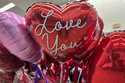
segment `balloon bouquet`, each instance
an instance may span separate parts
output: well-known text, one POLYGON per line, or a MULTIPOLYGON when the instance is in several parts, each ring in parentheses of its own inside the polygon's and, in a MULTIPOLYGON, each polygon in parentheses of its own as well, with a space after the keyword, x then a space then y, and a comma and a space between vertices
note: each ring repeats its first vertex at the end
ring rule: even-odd
POLYGON ((103 26, 103 22, 97 13, 94 7, 85 0, 83 1, 75 1, 66 4, 62 6, 56 4, 45 2, 39 2, 35 3, 28 8, 25 17, 22 17, 12 12, 4 12, 0 13, 0 28, 1 26, 0 33, 0 82, 6 81, 9 83, 20 83, 18 82, 25 83, 106 83, 108 82, 113 83, 112 79, 117 80, 117 83, 121 83, 125 82, 124 78, 125 74, 125 70, 124 47, 124 32, 116 32, 116 34, 109 34, 105 36, 102 35, 103 26))

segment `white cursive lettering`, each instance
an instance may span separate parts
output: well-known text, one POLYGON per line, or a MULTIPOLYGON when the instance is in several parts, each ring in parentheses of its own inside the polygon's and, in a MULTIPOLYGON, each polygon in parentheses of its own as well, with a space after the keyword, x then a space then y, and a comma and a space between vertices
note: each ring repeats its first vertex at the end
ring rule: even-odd
POLYGON ((47 26, 47 22, 49 18, 49 17, 53 15, 54 11, 50 10, 47 14, 48 15, 43 15, 45 14, 41 13, 41 18, 45 19, 44 20, 42 24, 38 24, 35 28, 35 32, 37 36, 42 36, 42 40, 46 38, 47 48, 50 52, 51 54, 55 55, 59 52, 57 51, 63 51, 70 48, 74 48, 79 46, 80 45, 75 42, 69 42, 69 44, 67 45, 63 43, 59 46, 59 37, 58 33, 55 37, 55 40, 52 46, 50 46, 49 35, 54 32, 56 31, 60 31, 62 29, 69 30, 73 28, 80 28, 78 29, 83 28, 84 28, 86 24, 85 16, 82 20, 80 19, 78 19, 75 23, 74 20, 70 20, 63 23, 61 22, 63 21, 57 21, 55 24, 55 25, 52 30, 48 30, 49 27, 47 26), (63 25, 64 24, 66 25, 63 25))

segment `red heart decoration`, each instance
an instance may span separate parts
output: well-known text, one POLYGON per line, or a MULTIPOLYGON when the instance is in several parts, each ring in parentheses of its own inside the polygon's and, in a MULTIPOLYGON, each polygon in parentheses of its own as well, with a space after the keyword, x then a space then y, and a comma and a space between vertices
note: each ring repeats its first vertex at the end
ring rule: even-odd
POLYGON ((125 32, 123 31, 115 31, 117 32, 112 32, 107 34, 103 39, 101 42, 102 44, 101 43, 100 48, 103 48, 102 52, 99 53, 99 49, 100 50, 99 48, 96 53, 98 54, 95 56, 99 56, 99 57, 96 62, 97 62, 93 73, 92 76, 92 81, 90 82, 95 83, 115 83, 113 82, 116 81, 118 82, 116 83, 124 83, 125 81, 124 77, 125 73, 125 32), (111 80, 115 80, 114 81, 113 81, 111 80))
POLYGON ((75 56, 75 52, 77 55, 77 53, 76 49, 78 48, 83 49, 83 47, 85 52, 86 50, 93 41, 95 31, 96 31, 98 16, 95 10, 92 6, 87 3, 83 2, 73 2, 75 3, 70 3, 65 5, 62 7, 54 4, 48 3, 36 3, 31 6, 28 10, 26 15, 27 25, 28 23, 31 27, 30 28, 32 34, 35 39, 40 45, 44 51, 45 51, 51 56, 54 58, 61 58, 59 59, 65 58, 69 55, 67 54, 73 53, 75 56))

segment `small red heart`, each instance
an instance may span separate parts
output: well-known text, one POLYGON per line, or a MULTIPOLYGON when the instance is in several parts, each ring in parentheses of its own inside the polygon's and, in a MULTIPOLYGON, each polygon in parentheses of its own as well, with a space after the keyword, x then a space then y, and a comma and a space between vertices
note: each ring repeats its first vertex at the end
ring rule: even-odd
MULTIPOLYGON (((48 3, 36 3, 31 6, 28 10, 26 16, 27 23, 31 26, 30 29, 32 34, 35 39, 40 45, 44 51, 45 51, 49 54, 54 58, 62 58, 60 59, 67 57, 69 53, 77 53, 76 49, 81 47, 83 50, 83 46, 86 50, 87 49, 93 40, 93 36, 97 26, 96 27, 97 23, 98 16, 95 10, 92 6, 87 3, 81 2, 75 2, 73 3, 69 3, 62 7, 54 4, 48 3), (87 44, 87 47, 84 47, 84 44, 87 44), (89 45, 88 43, 89 41, 89 45)), ((86 51, 85 49, 84 51, 86 51)))

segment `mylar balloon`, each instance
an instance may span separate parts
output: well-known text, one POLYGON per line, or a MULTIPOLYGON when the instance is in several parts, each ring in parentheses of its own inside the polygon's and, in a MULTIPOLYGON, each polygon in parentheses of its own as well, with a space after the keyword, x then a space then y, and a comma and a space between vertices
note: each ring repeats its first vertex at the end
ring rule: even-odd
POLYGON ((40 58, 41 57, 40 50, 39 46, 38 46, 30 35, 25 24, 25 22, 24 18, 12 12, 4 12, 0 13, 0 29, 1 27, 0 32, 0 42, 8 51, 22 60, 30 62, 37 62, 40 58))
POLYGON ((30 30, 33 36, 38 43, 44 51, 46 51, 51 57, 56 59, 57 60, 62 61, 66 60, 67 57, 75 57, 80 58, 85 55, 86 52, 96 46, 101 34, 103 25, 102 21, 98 16, 95 9, 89 4, 83 1, 84 2, 81 2, 77 1, 79 2, 74 2, 66 4, 62 6, 57 5, 50 3, 45 3, 39 2, 32 5, 28 10, 26 14, 26 20, 28 25, 30 25, 30 30))
POLYGON ((12 54, 8 52, 8 51, 4 46, 0 44, 0 82, 2 83, 4 81, 5 82, 12 83, 15 73, 15 71, 16 71, 24 65, 23 61, 22 61, 18 58, 12 54))
MULTIPOLYGON (((100 54, 98 53, 99 55, 96 56, 100 56, 100 57, 96 64, 94 72, 92 76, 92 83, 108 83, 106 82, 112 83, 116 82, 117 83, 124 83, 125 81, 124 77, 125 75, 125 32, 122 31, 118 32, 112 32, 106 35, 105 39, 104 37, 101 43, 103 43, 103 45, 100 45, 103 50, 100 54)), ((99 50, 98 51, 99 53, 99 50)))

